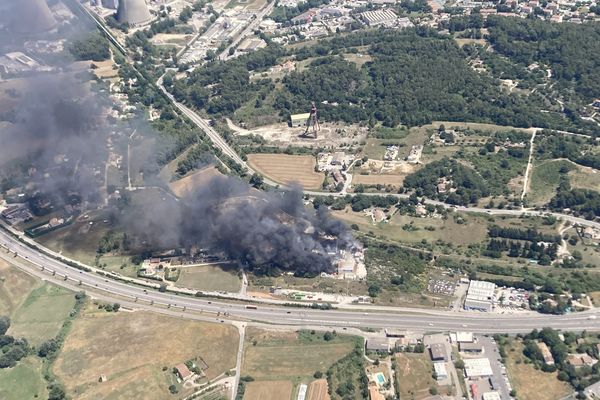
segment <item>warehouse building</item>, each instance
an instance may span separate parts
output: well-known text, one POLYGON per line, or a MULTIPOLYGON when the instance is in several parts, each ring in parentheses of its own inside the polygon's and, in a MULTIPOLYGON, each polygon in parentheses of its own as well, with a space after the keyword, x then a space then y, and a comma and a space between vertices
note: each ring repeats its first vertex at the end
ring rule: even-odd
POLYGON ((360 14, 361 19, 370 27, 385 26, 391 27, 397 22, 398 18, 396 14, 390 9, 379 9, 381 10, 367 11, 360 14))
POLYGON ((431 345, 429 349, 432 362, 433 361, 447 361, 448 359, 447 353, 446 351, 446 347, 444 343, 435 343, 431 345))
POLYGON ((493 373, 490 362, 488 358, 476 358, 472 359, 464 359, 463 361, 464 363, 465 373, 468 378, 474 378, 489 377, 493 376, 493 373))
POLYGON ((436 380, 441 381, 439 380, 444 380, 448 378, 448 374, 445 362, 435 362, 434 364, 433 362, 436 380))
POLYGON ((471 280, 468 289, 466 298, 464 304, 464 309, 468 310, 491 311, 493 307, 494 294, 496 286, 495 284, 491 282, 471 280))

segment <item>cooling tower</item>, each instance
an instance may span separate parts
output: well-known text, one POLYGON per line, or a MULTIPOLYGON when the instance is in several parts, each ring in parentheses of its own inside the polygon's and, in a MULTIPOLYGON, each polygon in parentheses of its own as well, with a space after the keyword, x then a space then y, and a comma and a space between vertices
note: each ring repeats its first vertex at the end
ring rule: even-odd
POLYGON ((11 31, 21 34, 28 34, 45 32, 51 30, 56 26, 56 22, 45 0, 19 0, 14 4, 13 15, 10 19, 11 23, 9 24, 11 31))
POLYGON ((133 25, 141 25, 149 22, 152 18, 145 0, 120 0, 118 5, 117 18, 118 22, 133 25))

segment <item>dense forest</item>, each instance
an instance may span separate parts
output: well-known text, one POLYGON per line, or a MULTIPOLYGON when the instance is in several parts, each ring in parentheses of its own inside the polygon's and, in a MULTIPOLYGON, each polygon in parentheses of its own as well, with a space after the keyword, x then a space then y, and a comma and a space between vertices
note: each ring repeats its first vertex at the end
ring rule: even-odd
POLYGON ((588 219, 600 216, 600 193, 596 191, 585 189, 572 189, 568 177, 562 175, 555 197, 551 199, 549 206, 551 209, 559 212, 564 212, 565 209, 569 209, 577 215, 581 215, 588 219))
POLYGON ((520 64, 527 65, 534 63, 541 63, 551 68, 553 79, 558 80, 561 86, 568 88, 572 87, 580 98, 589 103, 593 99, 600 97, 600 76, 597 69, 600 64, 600 24, 596 23, 576 24, 555 24, 535 19, 526 19, 491 16, 487 20, 487 26, 489 33, 489 40, 494 47, 495 51, 520 64))
POLYGON ((85 37, 74 41, 69 44, 68 49, 74 58, 79 61, 83 60, 102 61, 109 59, 110 55, 109 43, 107 39, 99 33, 92 33, 85 37))
POLYGON ((400 124, 411 126, 425 124, 434 120, 477 121, 524 127, 535 126, 547 127, 550 116, 538 112, 542 107, 542 98, 531 95, 527 97, 502 91, 494 79, 476 72, 468 65, 467 55, 451 38, 423 28, 400 31, 370 31, 351 34, 321 41, 314 46, 297 48, 287 51, 275 45, 228 62, 213 61, 201 69, 197 69, 186 79, 176 80, 168 86, 177 98, 211 114, 230 115, 251 100, 258 109, 269 95, 269 110, 277 110, 283 119, 293 113, 304 112, 312 101, 320 103, 321 118, 332 121, 359 122, 368 121, 374 123, 378 121, 391 128, 400 124), (277 89, 266 73, 262 79, 250 79, 250 71, 260 72, 282 61, 285 55, 298 61, 311 59, 308 68, 291 73, 282 79, 283 86, 277 89), (342 55, 357 52, 357 46, 368 46, 368 56, 372 59, 360 68, 345 59, 342 55))

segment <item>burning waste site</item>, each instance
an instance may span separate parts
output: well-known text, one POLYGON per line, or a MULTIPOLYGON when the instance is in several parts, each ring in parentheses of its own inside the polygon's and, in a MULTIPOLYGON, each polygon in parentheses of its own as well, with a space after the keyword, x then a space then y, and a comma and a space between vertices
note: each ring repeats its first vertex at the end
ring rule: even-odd
MULTIPOLYGON (((96 253, 96 264, 100 255, 108 252, 138 259, 140 264, 149 266, 154 258, 165 259, 165 254, 184 255, 181 262, 225 260, 258 275, 275 275, 285 272, 298 276, 365 277, 361 246, 352 236, 345 224, 330 217, 325 206, 314 210, 305 205, 300 187, 284 191, 264 191, 255 189, 241 178, 218 174, 181 197, 175 196, 158 173, 185 148, 143 117, 143 106, 118 89, 125 85, 121 76, 111 81, 92 79, 93 66, 84 68, 65 54, 73 38, 88 35, 90 28, 65 17, 65 10, 50 9, 45 1, 27 0, 18 6, 6 0, 0 0, 0 9, 11 11, 3 15, 0 25, 3 35, 0 43, 2 70, 2 103, 7 105, 0 114, 0 138, 5 145, 0 148, 1 179, 0 208, 2 222, 46 243, 46 238, 53 234, 72 235, 74 243, 88 238, 90 253, 96 253), (42 21, 26 30, 20 21, 31 20, 32 16, 42 21), (146 146, 146 151, 139 157, 133 149, 146 146), (32 67, 11 69, 13 65, 32 67)), ((172 125, 177 129, 188 129, 197 136, 197 129, 178 122, 172 125)), ((220 165, 207 146, 207 159, 220 165)), ((142 268, 141 275, 150 277, 152 268, 142 268)))

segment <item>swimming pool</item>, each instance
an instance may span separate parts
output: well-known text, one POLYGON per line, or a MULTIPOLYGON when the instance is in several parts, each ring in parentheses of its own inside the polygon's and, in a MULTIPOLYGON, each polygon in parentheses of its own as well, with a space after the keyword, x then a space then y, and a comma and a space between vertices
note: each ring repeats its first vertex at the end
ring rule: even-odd
POLYGON ((378 384, 381 385, 385 384, 385 378, 383 374, 383 373, 380 372, 376 374, 376 379, 378 384))

